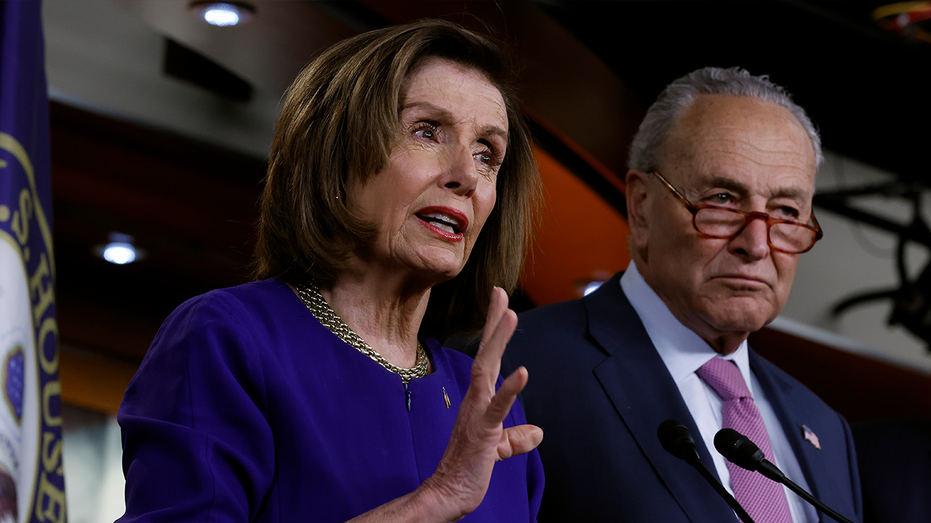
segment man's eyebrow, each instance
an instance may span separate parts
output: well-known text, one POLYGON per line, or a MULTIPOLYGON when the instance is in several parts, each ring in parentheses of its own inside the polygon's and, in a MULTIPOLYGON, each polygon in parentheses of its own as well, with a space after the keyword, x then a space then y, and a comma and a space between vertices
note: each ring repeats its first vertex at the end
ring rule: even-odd
POLYGON ((719 187, 733 192, 743 196, 749 193, 749 189, 746 185, 731 178, 721 175, 713 174, 705 178, 700 179, 699 183, 708 187, 719 187))
MULTIPOLYGON (((701 182, 714 187, 720 187, 734 192, 743 196, 749 193, 749 188, 744 184, 731 178, 719 175, 712 175, 701 182)), ((795 186, 779 187, 774 193, 767 195, 767 199, 785 198, 798 200, 802 198, 806 195, 806 191, 799 187, 795 186)))

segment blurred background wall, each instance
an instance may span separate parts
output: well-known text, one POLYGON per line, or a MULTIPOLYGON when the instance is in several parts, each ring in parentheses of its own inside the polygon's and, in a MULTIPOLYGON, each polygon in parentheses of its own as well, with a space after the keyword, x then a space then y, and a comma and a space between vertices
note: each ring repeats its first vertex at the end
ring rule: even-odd
POLYGON ((71 523, 110 521, 122 513, 119 430, 114 417, 124 390, 164 317, 184 300, 211 289, 248 281, 253 221, 280 97, 300 68, 330 44, 361 31, 429 16, 441 16, 497 36, 517 65, 548 202, 538 242, 512 306, 521 309, 580 296, 586 286, 625 268, 628 262, 623 185, 628 144, 646 108, 668 82, 700 66, 741 66, 787 87, 821 128, 827 160, 818 177, 816 210, 825 239, 802 257, 793 293, 780 319, 753 338, 754 347, 803 381, 826 382, 817 392, 854 422, 893 416, 931 417, 929 337, 931 276, 924 276, 931 237, 926 224, 929 175, 925 151, 930 108, 924 103, 931 52, 923 26, 877 2, 763 2, 381 1, 250 0, 251 17, 239 26, 217 27, 206 24, 187 0, 42 0, 51 106, 55 240, 67 489, 71 523), (127 237, 140 249, 138 262, 117 266, 99 257, 109 239, 127 237), (888 410, 887 393, 909 398, 900 410, 888 410))

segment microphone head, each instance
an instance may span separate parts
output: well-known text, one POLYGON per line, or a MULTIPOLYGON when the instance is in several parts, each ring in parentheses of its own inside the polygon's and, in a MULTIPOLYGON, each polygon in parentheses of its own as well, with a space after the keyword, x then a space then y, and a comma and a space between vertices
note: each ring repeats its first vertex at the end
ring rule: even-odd
POLYGON ((699 460, 695 442, 689 430, 686 426, 674 419, 667 419, 658 426, 657 435, 664 449, 671 454, 686 461, 699 460))
POLYGON ((718 452, 724 456, 727 460, 743 468, 751 471, 755 471, 759 469, 761 463, 765 458, 764 453, 748 438, 735 430, 728 428, 723 428, 714 436, 714 445, 718 452))

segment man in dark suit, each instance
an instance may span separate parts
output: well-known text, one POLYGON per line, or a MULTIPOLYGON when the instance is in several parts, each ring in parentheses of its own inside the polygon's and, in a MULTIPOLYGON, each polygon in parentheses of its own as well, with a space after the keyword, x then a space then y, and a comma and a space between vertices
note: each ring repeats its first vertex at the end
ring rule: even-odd
MULTIPOLYGON (((713 437, 726 424, 725 399, 699 370, 716 358, 725 362, 752 398, 770 459, 795 482, 851 520, 862 521, 860 488, 850 429, 843 419, 801 384, 747 348, 747 336, 774 319, 787 301, 799 257, 822 236, 812 211, 815 175, 822 160, 819 135, 803 110, 779 86, 739 69, 705 68, 671 83, 649 110, 632 144, 626 183, 632 261, 630 267, 582 299, 539 308, 522 314, 505 356, 505 373, 523 364, 531 376, 521 398, 529 421, 543 428, 545 437, 539 448, 547 479, 539 521, 686 522, 735 522, 735 513, 694 468, 663 449, 656 432, 663 420, 674 418, 690 429, 702 461, 729 490, 743 472, 732 469, 714 449, 713 437)), ((805 523, 825 520, 820 513, 788 490, 767 485, 782 507, 779 519, 769 507, 753 516, 756 522, 805 523)))

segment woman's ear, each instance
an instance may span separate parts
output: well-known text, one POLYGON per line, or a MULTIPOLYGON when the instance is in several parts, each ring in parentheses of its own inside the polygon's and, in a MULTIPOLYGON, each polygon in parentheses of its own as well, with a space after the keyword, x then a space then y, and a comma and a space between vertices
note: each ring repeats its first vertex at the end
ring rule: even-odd
POLYGON ((647 185, 649 174, 638 170, 632 169, 627 172, 625 181, 628 222, 630 228, 632 245, 640 251, 645 251, 650 223, 650 215, 649 211, 650 199, 647 185))

